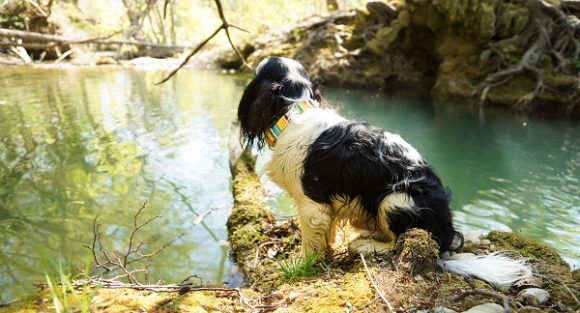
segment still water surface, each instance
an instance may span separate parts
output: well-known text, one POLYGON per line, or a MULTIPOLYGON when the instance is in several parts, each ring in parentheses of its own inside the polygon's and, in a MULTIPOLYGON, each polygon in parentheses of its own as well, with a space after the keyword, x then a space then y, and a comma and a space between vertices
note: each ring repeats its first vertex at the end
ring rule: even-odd
MULTIPOLYGON (((137 240, 146 241, 145 251, 153 251, 186 231, 185 235, 157 256, 151 267, 150 279, 176 282, 195 273, 205 281, 217 283, 228 280, 232 269, 227 253, 225 221, 232 204, 227 156, 228 133, 246 78, 205 72, 182 71, 176 78, 161 86, 153 84, 163 76, 161 72, 132 69, 82 68, 40 70, 10 68, 1 70, 0 80, 0 303, 19 296, 34 281, 41 281, 47 258, 66 260, 63 266, 73 270, 87 266, 92 257, 83 245, 91 243, 94 217, 98 215, 102 225, 104 245, 125 250, 135 211, 148 201, 141 220, 158 215, 162 216, 139 234, 137 240), (190 231, 192 221, 212 207, 218 209, 190 231)), ((423 154, 453 191, 453 211, 458 228, 515 231, 554 246, 576 268, 580 263, 580 126, 577 122, 516 116, 504 111, 474 110, 457 105, 437 104, 391 98, 368 92, 326 89, 325 96, 344 116, 369 122, 401 135, 423 154)), ((287 198, 273 189, 270 202, 278 215, 294 214, 287 198)))

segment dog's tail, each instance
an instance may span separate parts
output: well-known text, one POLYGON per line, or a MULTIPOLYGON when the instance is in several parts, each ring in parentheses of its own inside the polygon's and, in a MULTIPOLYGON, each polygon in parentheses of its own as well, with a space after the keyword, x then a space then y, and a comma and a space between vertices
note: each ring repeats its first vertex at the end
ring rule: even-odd
POLYGON ((440 259, 438 265, 445 271, 455 273, 464 276, 471 276, 485 281, 501 289, 508 288, 516 282, 524 278, 532 276, 532 270, 529 264, 523 258, 517 259, 513 259, 500 252, 495 252, 487 255, 477 255, 470 253, 459 253, 449 257, 440 259))

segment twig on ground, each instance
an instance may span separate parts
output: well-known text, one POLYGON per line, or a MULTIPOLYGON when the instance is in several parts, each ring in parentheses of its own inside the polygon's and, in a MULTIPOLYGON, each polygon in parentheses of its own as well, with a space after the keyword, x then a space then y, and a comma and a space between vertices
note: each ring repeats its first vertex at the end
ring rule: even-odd
POLYGON ((452 301, 455 302, 460 300, 468 296, 475 295, 480 295, 494 297, 503 301, 504 313, 509 313, 511 312, 510 301, 510 297, 507 296, 499 293, 487 290, 481 289, 473 289, 471 290, 465 291, 458 295, 452 298, 452 301))
POLYGON ((580 301, 575 295, 572 291, 566 284, 562 283, 563 287, 568 291, 578 305, 580 306, 580 301))
POLYGON ((359 253, 360 256, 366 272, 368 277, 370 281, 377 293, 383 301, 387 306, 387 308, 390 313, 394 313, 394 309, 393 308, 382 292, 380 291, 373 278, 368 267, 364 256, 363 253, 359 253))
POLYGON ((155 84, 157 85, 161 84, 167 81, 177 73, 180 69, 184 67, 195 54, 199 51, 212 39, 223 29, 225 33, 229 43, 232 48, 240 58, 243 66, 251 70, 251 68, 246 62, 244 57, 241 53, 233 43, 230 35, 229 28, 231 27, 247 32, 246 30, 242 28, 228 23, 226 19, 224 14, 222 5, 220 0, 214 0, 217 7, 220 19, 222 23, 212 34, 200 43, 189 53, 178 67, 173 70, 164 78, 160 81, 155 84))
POLYGON ((266 242, 265 242, 259 245, 257 249, 256 250, 255 257, 253 261, 253 267, 255 267, 258 265, 259 259, 259 255, 261 250, 266 246, 280 242, 280 240, 274 240, 266 242))

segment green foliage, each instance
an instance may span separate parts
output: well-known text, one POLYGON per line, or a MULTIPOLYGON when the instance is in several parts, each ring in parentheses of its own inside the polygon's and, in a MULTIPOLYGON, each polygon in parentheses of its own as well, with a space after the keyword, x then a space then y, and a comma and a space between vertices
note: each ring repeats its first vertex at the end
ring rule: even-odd
POLYGON ((9 16, 1 15, 0 13, 0 27, 4 28, 17 29, 21 29, 19 30, 25 29, 25 25, 23 17, 19 15, 15 16, 9 16))
POLYGON ((284 279, 291 279, 301 277, 311 277, 316 275, 318 271, 316 266, 325 267, 324 263, 321 259, 320 254, 309 254, 295 258, 278 262, 283 275, 284 279))

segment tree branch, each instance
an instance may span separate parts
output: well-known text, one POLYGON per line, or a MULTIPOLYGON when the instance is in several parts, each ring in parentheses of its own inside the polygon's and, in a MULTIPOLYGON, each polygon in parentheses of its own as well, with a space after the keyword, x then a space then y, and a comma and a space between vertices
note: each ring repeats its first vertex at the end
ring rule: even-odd
POLYGON ((222 5, 220 0, 214 0, 215 4, 216 4, 219 16, 222 23, 213 33, 199 44, 188 54, 184 60, 178 67, 173 70, 164 78, 160 81, 155 84, 159 85, 167 81, 172 77, 182 68, 188 63, 191 58, 222 30, 224 30, 229 43, 232 48, 240 58, 243 66, 251 70, 251 67, 248 65, 240 51, 236 48, 232 41, 230 36, 229 29, 231 27, 244 31, 247 31, 235 25, 229 24, 226 20, 222 5))
POLYGON ((394 309, 393 308, 382 292, 380 291, 371 274, 368 267, 364 256, 363 253, 359 253, 360 256, 366 272, 371 283, 379 296, 383 301, 386 304, 387 308, 390 313, 394 313, 394 309))

